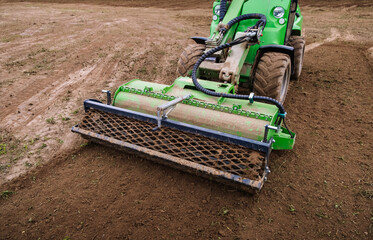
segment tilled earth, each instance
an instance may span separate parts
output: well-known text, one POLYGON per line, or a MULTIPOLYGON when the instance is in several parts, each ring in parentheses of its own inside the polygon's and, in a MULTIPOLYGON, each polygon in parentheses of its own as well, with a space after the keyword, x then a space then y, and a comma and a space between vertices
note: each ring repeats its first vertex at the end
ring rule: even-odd
POLYGON ((159 1, 155 7, 152 1, 121 1, 106 5, 99 1, 94 4, 36 2, 0 3, 0 134, 0 239, 245 239, 373 239, 373 225, 372 122, 373 58, 373 5, 368 1, 329 1, 326 6, 324 1, 302 1, 307 46, 303 71, 300 81, 292 83, 286 103, 290 127, 297 135, 296 147, 293 151, 274 152, 271 157, 269 180, 259 194, 249 195, 226 186, 144 160, 138 157, 94 144, 89 144, 70 132, 70 127, 79 121, 82 114, 82 101, 87 98, 105 99, 100 89, 115 90, 120 84, 135 78, 169 85, 178 76, 175 72, 178 56, 192 35, 206 36, 211 19, 211 1, 205 1, 196 7, 198 1, 176 2, 159 1))

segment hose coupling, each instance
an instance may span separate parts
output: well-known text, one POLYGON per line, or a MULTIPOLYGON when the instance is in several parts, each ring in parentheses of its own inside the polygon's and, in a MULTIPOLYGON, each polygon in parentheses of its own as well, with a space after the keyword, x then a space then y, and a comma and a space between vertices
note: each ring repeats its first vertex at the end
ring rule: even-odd
POLYGON ((278 115, 279 117, 284 119, 286 117, 287 113, 287 112, 283 113, 278 113, 278 115))
POLYGON ((251 104, 254 103, 254 92, 251 92, 249 96, 249 101, 251 104))

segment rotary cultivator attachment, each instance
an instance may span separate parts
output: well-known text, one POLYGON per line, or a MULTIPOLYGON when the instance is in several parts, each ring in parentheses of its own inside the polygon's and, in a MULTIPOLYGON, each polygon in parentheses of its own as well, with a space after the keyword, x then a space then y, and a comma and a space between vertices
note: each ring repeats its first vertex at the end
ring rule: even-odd
POLYGON ((296 49, 290 46, 285 46, 292 32, 296 32, 302 21, 296 1, 283 1, 281 20, 288 21, 286 25, 273 15, 279 11, 278 7, 268 6, 260 1, 251 1, 236 0, 234 1, 215 1, 214 6, 214 17, 209 38, 193 38, 199 46, 187 48, 180 58, 178 70, 181 76, 171 86, 136 80, 130 81, 119 87, 112 100, 110 91, 104 91, 107 95, 107 104, 91 99, 84 102, 85 113, 80 123, 72 128, 73 131, 90 140, 140 155, 160 163, 191 173, 203 176, 238 188, 245 191, 260 190, 270 172, 268 164, 271 151, 293 149, 295 134, 288 129, 285 122, 286 113, 282 104, 286 96, 289 78, 295 74, 300 74, 299 65, 304 57, 297 59, 296 49), (266 35, 275 37, 273 30, 277 30, 276 34, 283 34, 283 39, 275 44, 263 45, 260 39, 266 35), (262 79, 264 67, 270 68, 265 70, 276 73, 272 79, 262 79), (247 12, 255 2, 262 7, 257 9, 260 13, 247 12), (267 59, 274 61, 276 66, 268 65, 267 59), (262 86, 267 80, 268 86, 262 86), (255 95, 264 92, 261 96, 255 95), (265 30, 267 24, 269 29, 265 30))
MULTIPOLYGON (((243 190, 261 189, 269 172, 268 163, 270 153, 272 149, 291 149, 294 143, 291 132, 282 127, 276 125, 281 119, 276 106, 264 103, 241 100, 225 99, 226 104, 212 104, 214 98, 195 90, 189 90, 194 86, 190 78, 178 78, 171 87, 157 84, 134 80, 120 87, 114 97, 113 105, 109 105, 93 100, 85 100, 84 105, 85 113, 80 124, 73 127, 72 131, 80 134, 84 137, 93 141, 139 154, 143 156, 178 169, 215 179, 243 190), (205 95, 205 101, 201 96, 205 95)), ((202 85, 228 90, 234 87, 229 84, 221 84, 201 81, 202 85)))

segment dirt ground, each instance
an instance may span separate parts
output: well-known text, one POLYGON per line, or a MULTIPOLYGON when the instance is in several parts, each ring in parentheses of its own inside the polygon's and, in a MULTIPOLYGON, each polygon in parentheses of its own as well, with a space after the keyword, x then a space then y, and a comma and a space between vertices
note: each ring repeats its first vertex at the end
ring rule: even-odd
POLYGON ((114 90, 123 83, 134 78, 169 84, 175 79, 178 56, 191 36, 206 36, 211 19, 211 1, 194 1, 184 2, 152 1, 137 1, 123 0, 107 2, 77 1, 12 2, 0 1, 0 173, 0 239, 373 239, 373 202, 372 135, 373 45, 373 4, 368 1, 301 1, 307 45, 303 71, 300 81, 293 82, 285 105, 291 129, 297 133, 296 147, 293 151, 274 152, 271 157, 269 180, 259 194, 249 195, 226 186, 141 159, 135 156, 86 142, 70 131, 71 126, 77 123, 81 117, 83 100, 89 98, 105 99, 100 89, 114 90))

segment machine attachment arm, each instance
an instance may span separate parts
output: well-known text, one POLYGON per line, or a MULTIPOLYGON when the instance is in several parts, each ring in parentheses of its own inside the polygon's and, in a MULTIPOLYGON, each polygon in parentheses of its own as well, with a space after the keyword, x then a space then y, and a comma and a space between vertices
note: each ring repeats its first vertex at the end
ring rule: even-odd
POLYGON ((107 98, 107 105, 111 105, 111 91, 109 90, 102 90, 102 93, 105 93, 107 98))
POLYGON ((191 97, 191 94, 189 94, 182 97, 180 97, 168 102, 157 107, 157 126, 154 130, 160 129, 161 127, 161 123, 163 119, 167 119, 168 118, 168 114, 175 108, 177 104, 191 97), (163 115, 162 113, 163 110, 163 115))

